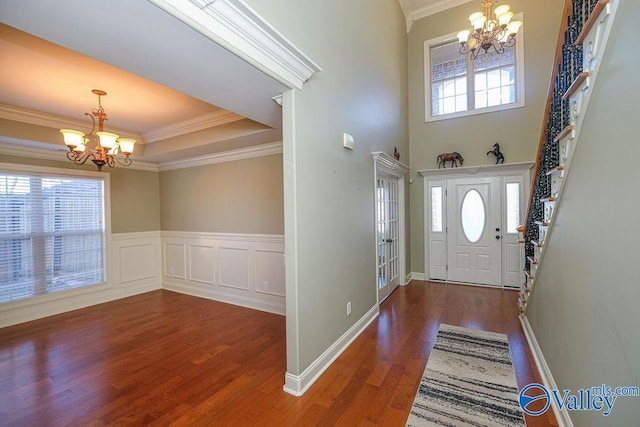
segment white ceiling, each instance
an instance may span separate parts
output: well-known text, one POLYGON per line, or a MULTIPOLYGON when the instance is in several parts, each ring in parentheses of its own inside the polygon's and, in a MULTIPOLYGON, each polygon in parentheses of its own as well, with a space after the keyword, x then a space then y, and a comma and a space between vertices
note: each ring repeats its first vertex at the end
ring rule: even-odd
MULTIPOLYGON (((158 163, 274 142, 281 139, 281 110, 272 99, 287 88, 146 0, 59 0, 52 2, 37 0, 3 0, 0 4, 0 54, 0 118, 45 117, 61 127, 87 126, 77 130, 88 131, 91 123, 84 113, 97 106, 97 98, 90 90, 100 88, 109 94, 102 99, 102 105, 110 117, 105 129, 137 138, 143 145, 133 154, 142 160, 158 163)), ((399 0, 408 22, 471 0, 399 0)), ((56 136, 57 140, 31 141, 3 137, 0 131, 0 143, 36 144, 57 149, 64 148, 61 137, 56 136)))
MULTIPOLYGON (((472 1, 474 0, 399 0, 407 20, 407 27, 410 28, 412 22, 418 19, 441 12, 441 11, 461 5, 472 1)), ((479 3, 480 3, 480 0, 475 0, 479 3)))
POLYGON ((83 113, 98 105, 98 99, 90 90, 95 88, 107 91, 108 95, 102 98, 102 105, 110 116, 107 126, 121 128, 138 135, 198 116, 223 110, 215 106, 131 73, 38 38, 0 23, 0 55, 3 59, 0 69, 0 103, 70 118, 85 119, 83 113))
MULTIPOLYGON (((97 98, 90 90, 101 89, 109 93, 101 101, 110 118, 104 128, 126 135, 139 137, 144 145, 133 154, 148 162, 163 162, 268 143, 281 140, 281 108, 271 99, 286 90, 283 85, 145 0, 96 0, 43 2, 39 0, 3 0, 0 4, 0 52, 0 118, 8 110, 12 119, 16 111, 25 116, 51 116, 54 120, 86 123, 84 131, 90 130, 90 120, 83 115, 97 104, 97 98)), ((63 147, 61 137, 56 141, 36 141, 57 149, 63 147)), ((1 142, 22 143, 14 138, 4 138, 1 142)))

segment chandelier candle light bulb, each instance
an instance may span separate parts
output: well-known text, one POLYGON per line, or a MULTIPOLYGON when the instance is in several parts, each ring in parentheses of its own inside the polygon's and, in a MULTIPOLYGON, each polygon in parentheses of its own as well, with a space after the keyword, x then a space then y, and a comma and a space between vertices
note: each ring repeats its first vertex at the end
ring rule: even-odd
POLYGON ((128 138, 120 138, 117 134, 104 131, 104 122, 109 119, 101 104, 101 96, 106 96, 106 92, 98 89, 93 89, 92 92, 98 96, 98 108, 92 109, 91 113, 84 113, 92 119, 92 128, 89 134, 74 130, 66 129, 59 130, 63 135, 65 145, 70 149, 67 153, 67 158, 78 165, 82 165, 90 158, 100 172, 105 164, 111 167, 115 167, 116 161, 124 166, 132 165, 132 161, 129 156, 133 152, 136 140, 128 138), (89 141, 95 141, 95 148, 91 150, 88 146, 89 141), (96 118, 98 121, 98 130, 96 133, 96 118), (119 151, 123 154, 123 158, 118 156, 119 151))
POLYGON ((518 21, 511 21, 513 14, 510 10, 510 5, 502 5, 495 7, 498 0, 482 0, 483 12, 475 12, 468 17, 474 31, 468 30, 461 31, 456 35, 461 45, 460 53, 465 55, 470 52, 470 56, 472 60, 476 59, 481 50, 488 54, 489 49, 493 49, 497 54, 503 54, 505 47, 511 47, 515 45, 517 33, 523 22, 518 21))
POLYGON ((99 137, 100 143, 100 144, 103 148, 107 150, 111 150, 115 147, 116 147, 117 142, 115 141, 120 137, 116 134, 107 132, 98 132, 95 134, 99 137))
POLYGON ((136 141, 135 139, 125 138, 120 138, 118 139, 119 145, 119 151, 123 153, 125 155, 129 155, 133 152, 136 141))
POLYGON ((501 15, 500 14, 498 18, 499 22, 499 24, 502 28, 503 24, 504 26, 508 25, 510 21, 513 16, 513 13, 511 12, 507 12, 501 15))
MULTIPOLYGON (((77 131, 68 129, 63 129, 59 131, 63 134, 65 144, 72 150, 75 150, 76 148, 81 146, 84 147, 85 139, 85 133, 77 131)), ((84 148, 81 149, 84 151, 84 148)))

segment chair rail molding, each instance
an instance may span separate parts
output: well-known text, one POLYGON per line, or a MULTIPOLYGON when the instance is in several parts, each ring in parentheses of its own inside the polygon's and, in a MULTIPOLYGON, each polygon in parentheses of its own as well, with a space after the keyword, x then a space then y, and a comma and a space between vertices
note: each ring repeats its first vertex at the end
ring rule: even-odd
POLYGON ((314 74, 321 71, 320 67, 297 48, 242 0, 148 0, 168 13, 288 87, 302 89, 303 84, 314 74))

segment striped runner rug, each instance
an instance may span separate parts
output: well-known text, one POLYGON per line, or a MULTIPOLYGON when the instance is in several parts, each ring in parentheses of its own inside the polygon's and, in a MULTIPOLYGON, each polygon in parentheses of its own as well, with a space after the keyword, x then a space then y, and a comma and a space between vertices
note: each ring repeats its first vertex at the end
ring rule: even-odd
POLYGON ((497 333, 481 331, 441 324, 406 425, 413 426, 526 426, 518 401, 518 390, 506 335, 497 333))

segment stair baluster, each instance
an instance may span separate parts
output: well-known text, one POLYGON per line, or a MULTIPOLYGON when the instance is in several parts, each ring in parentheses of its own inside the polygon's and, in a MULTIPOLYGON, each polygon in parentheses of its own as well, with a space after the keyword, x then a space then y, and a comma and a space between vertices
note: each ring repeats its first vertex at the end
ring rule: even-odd
POLYGON ((527 306, 535 283, 535 270, 539 267, 547 232, 555 210, 561 181, 564 177, 569 151, 575 142, 568 142, 574 138, 574 116, 570 97, 565 94, 574 85, 582 84, 581 78, 589 75, 584 72, 583 51, 584 32, 588 32, 590 27, 589 17, 594 13, 599 14, 610 0, 565 0, 563 14, 552 77, 550 83, 544 116, 545 120, 542 128, 529 202, 524 224, 519 227, 519 240, 524 246, 525 268, 518 306, 522 314, 526 313, 527 306))

